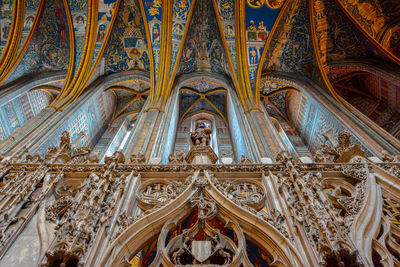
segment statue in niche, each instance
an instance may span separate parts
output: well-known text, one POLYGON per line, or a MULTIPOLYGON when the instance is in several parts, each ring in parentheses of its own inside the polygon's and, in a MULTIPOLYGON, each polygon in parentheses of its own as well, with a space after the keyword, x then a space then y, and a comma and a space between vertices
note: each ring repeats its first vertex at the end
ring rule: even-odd
POLYGON ((208 146, 210 143, 211 130, 207 124, 203 121, 198 121, 197 123, 196 121, 196 126, 195 131, 191 133, 191 141, 193 146, 208 146))

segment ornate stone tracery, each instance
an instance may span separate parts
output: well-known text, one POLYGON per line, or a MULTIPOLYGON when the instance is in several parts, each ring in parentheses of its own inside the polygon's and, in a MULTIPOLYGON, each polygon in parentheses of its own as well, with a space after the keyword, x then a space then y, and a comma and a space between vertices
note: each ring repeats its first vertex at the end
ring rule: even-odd
MULTIPOLYGON (((105 159, 105 164, 93 164, 88 161, 89 149, 81 154, 69 146, 66 133, 59 148, 50 149, 44 161, 29 156, 27 162, 1 161, 5 168, 1 174, 0 203, 2 209, 0 215, 0 244, 4 251, 37 208, 44 219, 39 223, 40 229, 53 229, 47 235, 43 235, 41 266, 50 266, 57 263, 71 265, 89 266, 96 261, 101 265, 115 266, 131 260, 145 245, 146 236, 157 239, 153 264, 184 266, 202 265, 207 266, 250 265, 253 258, 245 248, 247 243, 253 242, 268 253, 269 265, 274 262, 288 266, 301 266, 304 260, 322 265, 360 266, 365 262, 384 261, 398 263, 399 252, 396 243, 400 235, 398 224, 398 206, 397 201, 385 196, 381 204, 383 216, 375 239, 370 240, 376 255, 370 258, 362 249, 355 236, 362 234, 359 225, 370 225, 374 217, 368 203, 381 203, 372 195, 378 192, 376 182, 384 175, 389 179, 394 179, 392 168, 398 164, 387 155, 385 163, 373 163, 358 155, 349 157, 349 161, 342 164, 325 162, 303 163, 284 151, 277 156, 277 163, 265 164, 255 164, 244 162, 240 164, 218 165, 212 164, 213 156, 210 146, 193 146, 188 162, 200 162, 200 164, 183 164, 179 162, 162 165, 143 164, 142 156, 134 156, 129 164, 125 164, 125 155, 118 151, 105 159), (114 253, 106 247, 116 248, 121 244, 137 247, 130 254, 118 249, 114 253), (304 255, 295 248, 301 242, 309 247, 304 255), (182 224, 182 220, 190 215, 190 226, 182 224), (288 258, 284 249, 290 250, 294 258, 288 258), (103 251, 99 256, 93 253, 99 249, 103 251), (177 233, 171 236, 172 229, 179 229, 177 233), (142 244, 138 243, 138 237, 144 238, 142 244), (17 210, 16 205, 24 208, 17 210), (379 171, 379 177, 374 171, 379 171)), ((352 146, 347 143, 345 152, 352 146)))

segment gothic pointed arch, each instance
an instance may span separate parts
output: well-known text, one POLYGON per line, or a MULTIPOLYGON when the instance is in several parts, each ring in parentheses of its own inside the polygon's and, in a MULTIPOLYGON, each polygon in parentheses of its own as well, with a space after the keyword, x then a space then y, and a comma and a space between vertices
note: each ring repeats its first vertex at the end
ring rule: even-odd
POLYGON ((144 203, 140 206, 146 210, 150 209, 148 213, 142 213, 129 227, 124 219, 124 227, 113 242, 113 246, 108 249, 102 259, 100 264, 108 264, 120 266, 128 262, 137 254, 148 238, 138 238, 146 236, 150 237, 149 232, 161 232, 158 238, 157 251, 154 261, 168 266, 172 264, 191 264, 182 262, 187 261, 188 257, 182 259, 183 253, 189 253, 193 259, 201 262, 213 260, 211 255, 201 255, 196 253, 195 245, 202 246, 202 242, 210 242, 212 248, 210 252, 215 253, 224 259, 216 265, 230 264, 248 263, 244 234, 249 235, 265 250, 271 255, 271 263, 286 265, 301 265, 300 257, 295 249, 291 246, 289 242, 275 227, 251 214, 262 207, 264 199, 264 193, 261 185, 257 183, 246 185, 244 181, 237 182, 238 188, 252 186, 257 192, 257 197, 253 197, 246 205, 254 205, 255 209, 245 206, 240 207, 241 203, 229 200, 229 194, 234 194, 234 190, 223 191, 224 186, 206 172, 196 171, 193 175, 188 177, 183 185, 178 183, 159 185, 169 189, 169 194, 162 198, 151 202, 147 197, 154 197, 155 190, 159 190, 156 180, 145 182, 139 190, 143 197, 139 203, 144 203), (194 209, 198 215, 188 229, 183 231, 181 235, 170 236, 170 232, 178 222, 191 213, 194 209), (153 209, 155 201, 164 201, 163 207, 153 209), (237 239, 229 241, 230 234, 226 233, 225 226, 237 239), (289 246, 291 257, 287 257, 286 250, 281 247, 284 243, 285 247, 289 246), (221 223, 211 220, 217 216, 225 222, 221 223), (167 213, 179 215, 168 220, 167 213), (145 223, 150 217, 154 222, 151 226, 145 223), (126 249, 113 249, 118 244, 126 249), (207 188, 197 187, 203 184, 210 184, 207 188), (222 227, 217 231, 213 232, 212 227, 222 227), (258 221, 255 232, 253 221, 258 221), (191 251, 186 248, 187 244, 191 247, 191 251), (150 206, 142 206, 150 203, 150 206))

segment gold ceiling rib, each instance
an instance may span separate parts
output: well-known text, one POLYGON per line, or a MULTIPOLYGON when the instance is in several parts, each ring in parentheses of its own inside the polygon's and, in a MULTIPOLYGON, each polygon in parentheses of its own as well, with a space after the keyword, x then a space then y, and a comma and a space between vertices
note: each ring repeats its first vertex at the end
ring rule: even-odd
POLYGON ((0 59, 0 81, 4 81, 4 76, 8 73, 7 70, 12 66, 17 55, 22 36, 23 27, 24 25, 24 21, 25 7, 24 0, 14 0, 12 20, 10 27, 7 40, 6 45, 2 52, 0 59))
POLYGON ((165 90, 168 86, 170 67, 171 62, 170 59, 172 48, 172 30, 173 8, 173 0, 166 0, 162 2, 161 31, 160 54, 157 77, 155 86, 153 91, 155 95, 150 98, 149 109, 156 109, 162 111, 163 96, 165 98, 165 90))

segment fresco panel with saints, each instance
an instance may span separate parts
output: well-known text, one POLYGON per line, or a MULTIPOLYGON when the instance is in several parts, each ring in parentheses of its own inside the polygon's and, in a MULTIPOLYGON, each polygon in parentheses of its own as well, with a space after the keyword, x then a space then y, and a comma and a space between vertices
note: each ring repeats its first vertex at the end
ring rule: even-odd
POLYGON ((246 0, 246 34, 248 57, 250 78, 252 83, 253 91, 259 61, 267 39, 270 32, 284 3, 284 0, 246 0))
POLYGON ((172 54, 171 58, 170 75, 172 74, 175 67, 176 62, 179 49, 182 44, 182 40, 185 30, 188 26, 188 18, 192 2, 191 0, 174 0, 173 5, 173 14, 172 37, 172 49, 171 54, 172 54))
POLYGON ((149 71, 150 67, 150 62, 143 21, 141 16, 139 3, 135 0, 123 0, 118 11, 118 15, 113 27, 104 55, 105 59, 105 73, 126 72, 124 71, 140 70, 149 71))
POLYGON ((154 68, 156 76, 157 77, 158 70, 159 64, 160 53, 161 33, 162 11, 162 0, 143 0, 144 7, 146 14, 150 35, 153 53, 154 63, 154 68))

